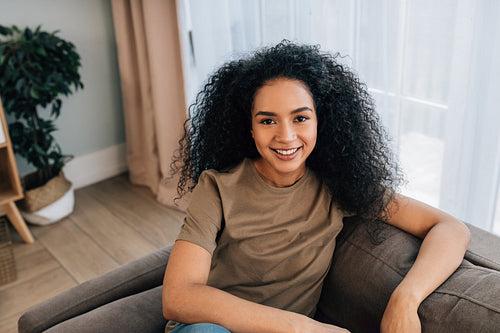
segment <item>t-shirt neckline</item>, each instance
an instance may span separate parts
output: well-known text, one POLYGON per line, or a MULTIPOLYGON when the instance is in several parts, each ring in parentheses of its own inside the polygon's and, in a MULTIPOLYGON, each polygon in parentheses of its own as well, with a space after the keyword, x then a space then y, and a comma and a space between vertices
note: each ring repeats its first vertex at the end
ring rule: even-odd
POLYGON ((251 172, 256 180, 263 186, 269 190, 274 192, 285 193, 294 191, 295 189, 299 187, 304 183, 305 183, 310 176, 311 171, 307 167, 303 176, 293 184, 289 186, 285 187, 276 187, 271 185, 266 182, 258 172, 255 167, 252 159, 246 157, 245 162, 246 166, 251 169, 251 172))

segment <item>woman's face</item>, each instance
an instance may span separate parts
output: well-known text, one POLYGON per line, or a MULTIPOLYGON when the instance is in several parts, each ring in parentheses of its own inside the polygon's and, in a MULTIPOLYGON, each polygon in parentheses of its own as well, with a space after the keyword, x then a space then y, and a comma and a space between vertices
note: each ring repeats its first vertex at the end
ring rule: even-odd
POLYGON ((261 157, 254 161, 257 170, 269 184, 276 186, 289 186, 298 180, 304 173, 306 169, 306 160, 315 147, 317 135, 317 120, 315 106, 310 92, 303 82, 296 80, 284 78, 277 78, 269 81, 256 92, 253 103, 252 112, 252 127, 251 132, 257 149, 261 157))

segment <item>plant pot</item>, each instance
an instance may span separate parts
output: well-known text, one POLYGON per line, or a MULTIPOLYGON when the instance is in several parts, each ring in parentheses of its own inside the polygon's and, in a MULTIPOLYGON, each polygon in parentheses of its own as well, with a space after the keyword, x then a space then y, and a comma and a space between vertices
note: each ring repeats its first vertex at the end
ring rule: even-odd
MULTIPOLYGON (((42 225, 46 225, 54 223, 69 215, 73 212, 74 204, 74 190, 72 184, 67 180, 62 172, 44 185, 25 191, 25 198, 19 202, 19 208, 25 220, 33 224, 42 225)), ((28 181, 31 175, 23 177, 23 181, 28 181)))

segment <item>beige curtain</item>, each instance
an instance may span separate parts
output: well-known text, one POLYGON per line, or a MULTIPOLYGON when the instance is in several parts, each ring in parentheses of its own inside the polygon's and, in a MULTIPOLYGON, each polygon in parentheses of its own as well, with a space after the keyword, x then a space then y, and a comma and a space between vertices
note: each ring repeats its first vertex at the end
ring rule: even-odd
POLYGON ((176 195, 176 181, 171 179, 165 182, 164 178, 169 175, 171 158, 178 145, 186 115, 186 108, 184 95, 180 40, 178 30, 176 4, 175 0, 112 0, 112 5, 118 56, 126 131, 127 149, 127 158, 131 183, 148 186, 157 196, 159 202, 173 206, 173 199, 176 195))

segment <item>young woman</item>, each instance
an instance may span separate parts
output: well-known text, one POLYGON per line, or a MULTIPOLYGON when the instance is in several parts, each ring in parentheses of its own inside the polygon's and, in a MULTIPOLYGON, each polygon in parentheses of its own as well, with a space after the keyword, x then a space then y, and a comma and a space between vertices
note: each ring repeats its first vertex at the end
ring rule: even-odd
POLYGON ((460 263, 469 242, 469 230, 460 222, 448 214, 396 193, 401 177, 386 143, 386 136, 364 85, 331 55, 320 52, 317 47, 283 42, 274 47, 260 50, 248 58, 224 64, 208 81, 189 110, 193 116, 188 122, 178 155, 173 164, 175 171, 180 173, 178 191, 181 196, 192 191, 185 221, 172 251, 165 274, 163 290, 163 313, 169 321, 166 332, 347 332, 341 328, 318 322, 313 319, 323 282, 329 268, 335 246, 335 238, 342 228, 343 217, 353 215, 382 220, 423 239, 421 249, 413 267, 391 296, 381 323, 381 332, 421 332, 417 311, 419 304, 455 271, 460 263))

